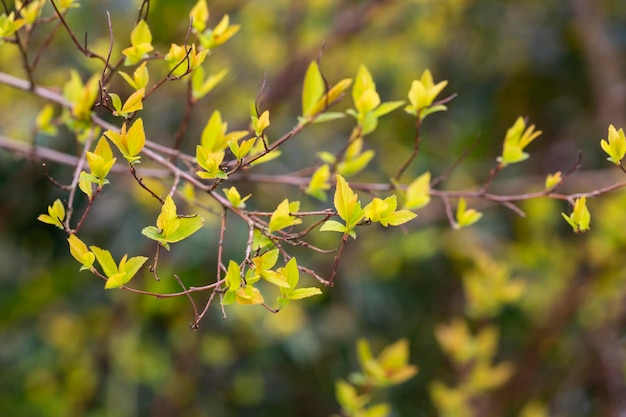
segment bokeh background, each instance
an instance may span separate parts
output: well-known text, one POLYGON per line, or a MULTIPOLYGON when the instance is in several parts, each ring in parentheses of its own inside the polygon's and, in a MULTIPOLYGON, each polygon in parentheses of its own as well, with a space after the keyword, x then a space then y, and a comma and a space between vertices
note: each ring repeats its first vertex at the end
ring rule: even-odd
MULTIPOLYGON (((35 220, 53 200, 66 196, 45 178, 40 165, 0 149, 0 414, 8 416, 168 417, 275 416, 327 416, 338 412, 333 383, 358 369, 354 345, 359 336, 367 338, 376 351, 402 337, 410 341, 412 362, 420 367, 419 375, 376 399, 392 403, 395 416, 445 416, 432 403, 428 386, 437 379, 453 387, 460 377, 436 341, 435 328, 469 312, 462 282, 473 273, 489 278, 500 265, 525 284, 521 298, 501 308, 487 320, 500 330, 497 360, 511 361, 517 370, 511 380, 486 395, 484 415, 517 416, 530 401, 545 404, 548 416, 618 416, 626 414, 625 298, 626 196, 618 191, 590 201, 592 231, 575 236, 559 214, 570 210, 565 203, 542 199, 524 202, 525 219, 504 208, 471 201, 486 214, 474 228, 453 232, 436 200, 404 229, 366 228, 349 244, 334 288, 274 315, 259 307, 231 307, 223 319, 218 305, 213 306, 197 332, 188 330, 193 311, 185 298, 157 300, 119 291, 105 291, 100 280, 83 271, 69 254, 63 232, 35 220)), ((621 180, 623 173, 608 164, 599 146, 609 123, 626 128, 626 8, 621 0, 343 0, 209 1, 211 27, 225 14, 242 29, 230 42, 214 50, 203 65, 209 73, 228 67, 228 77, 196 107, 183 148, 191 153, 210 114, 218 108, 231 129, 247 127, 250 107, 267 75, 267 89, 260 106, 271 111, 270 138, 277 138, 295 126, 304 69, 323 50, 321 68, 329 81, 354 76, 360 63, 369 67, 383 101, 405 99, 412 80, 429 67, 437 80, 450 80, 443 95, 458 93, 446 112, 429 116, 424 127, 421 154, 407 176, 414 177, 429 169, 437 177, 467 149, 473 150, 440 188, 473 189, 485 181, 499 154, 504 133, 518 116, 525 116, 545 133, 528 148, 532 159, 503 171, 492 188, 499 193, 518 193, 541 189, 546 174, 572 167, 583 152, 583 169, 568 178, 563 191, 588 191, 621 180)), ((85 239, 112 250, 116 258, 125 253, 150 255, 154 247, 138 232, 154 220, 159 209, 149 195, 121 176, 100 198, 84 228, 85 239)), ((114 57, 127 45, 140 1, 84 1, 66 17, 77 34, 89 33, 89 46, 105 54, 108 47, 106 11, 110 12, 116 43, 114 57)), ((161 259, 160 276, 179 274, 189 286, 214 280, 219 217, 203 212, 207 227, 161 259)), ((382 119, 377 130, 367 137, 366 146, 376 151, 376 162, 355 181, 386 181, 413 146, 413 120, 399 109, 382 119)), ((0 85, 0 133, 73 154, 75 145, 67 130, 54 137, 33 134, 34 119, 44 101, 0 85)), ((310 127, 284 147, 282 159, 259 169, 266 173, 288 173, 314 163, 318 150, 338 151, 350 135, 350 119, 310 127)), ((98 62, 81 56, 62 29, 55 37, 35 76, 42 85, 56 88, 66 82, 73 67, 85 77, 102 69, 98 62)), ((168 145, 182 117, 186 86, 169 82, 147 102, 142 114, 150 139, 168 145)), ((170 42, 183 43, 193 1, 153 0, 148 19, 158 51, 167 52, 170 42)), ((324 207, 291 187, 247 184, 241 190, 253 193, 251 207, 270 211, 285 197, 302 200, 303 209, 324 207)), ((227 230, 226 259, 241 260, 247 237, 246 226, 233 221, 227 230)), ((17 47, 7 44, 0 46, 0 70, 23 77, 17 47)), ((148 272, 136 280, 146 290, 177 291, 175 279, 164 279, 157 284, 148 272)), ((297 259, 328 274, 333 257, 312 256, 304 251, 297 259)), ((49 174, 64 184, 71 181, 72 167, 49 166, 49 174)), ((316 237, 316 243, 329 247, 337 246, 337 234, 316 237)), ((111 88, 124 96, 131 92, 119 76, 111 88)), ((338 109, 352 106, 348 96, 338 109)), ((155 62, 154 73, 167 71, 155 62)))

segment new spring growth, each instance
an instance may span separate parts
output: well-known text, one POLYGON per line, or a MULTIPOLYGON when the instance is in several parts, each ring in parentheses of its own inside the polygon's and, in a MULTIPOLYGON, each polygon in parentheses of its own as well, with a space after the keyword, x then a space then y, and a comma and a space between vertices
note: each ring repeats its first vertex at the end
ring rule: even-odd
POLYGON ((522 117, 518 117, 513 126, 507 130, 504 142, 502 155, 496 160, 504 167, 510 164, 520 162, 528 158, 530 156, 524 151, 525 147, 543 132, 540 131, 535 131, 535 126, 531 125, 527 127, 526 123, 522 117))
POLYGON ((586 231, 590 229, 590 213, 586 205, 586 197, 583 196, 576 200, 574 204, 574 208, 571 214, 568 217, 565 213, 561 213, 563 217, 572 227, 575 233, 581 233, 586 231))
POLYGON ((438 105, 432 106, 435 99, 447 85, 448 81, 442 81, 436 84, 434 82, 430 70, 426 69, 423 73, 420 80, 413 80, 408 96, 410 104, 405 107, 406 112, 415 116, 419 115, 420 119, 424 119, 428 115, 435 112, 447 110, 447 107, 443 105, 438 105))
POLYGON ((608 141, 604 139, 601 140, 601 148, 610 156, 607 159, 616 165, 620 165, 621 161, 624 157, 626 153, 626 137, 623 128, 621 128, 618 130, 611 124, 608 129, 608 141))

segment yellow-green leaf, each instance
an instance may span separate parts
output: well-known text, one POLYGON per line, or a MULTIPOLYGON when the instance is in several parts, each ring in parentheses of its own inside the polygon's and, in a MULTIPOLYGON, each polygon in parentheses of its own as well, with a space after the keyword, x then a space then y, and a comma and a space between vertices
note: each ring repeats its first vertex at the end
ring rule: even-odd
POLYGON ((299 207, 299 202, 294 202, 290 203, 288 199, 284 199, 278 206, 271 216, 268 228, 269 233, 279 230, 295 225, 302 223, 302 220, 296 217, 291 215, 290 213, 298 211, 299 207))
POLYGON ((192 20, 192 26, 195 31, 199 32, 203 32, 206 27, 206 23, 209 18, 209 10, 207 5, 206 0, 198 0, 198 2, 194 5, 189 14, 189 15, 192 20))
POLYGON ((80 270, 91 269, 92 265, 95 260, 95 255, 91 252, 88 249, 84 242, 78 238, 75 234, 71 234, 67 240, 68 240, 71 255, 82 265, 80 270))
POLYGON ((313 109, 318 101, 324 93, 325 85, 317 63, 313 60, 310 64, 306 72, 303 86, 302 97, 302 116, 307 117, 313 115, 313 109))
POLYGON ((610 156, 607 159, 616 165, 619 165, 626 154, 626 136, 622 127, 618 130, 611 124, 608 129, 608 141, 604 139, 601 140, 601 148, 610 156))
POLYGON ((60 199, 54 201, 53 206, 48 206, 48 214, 42 214, 38 216, 38 220, 44 223, 54 225, 59 228, 63 230, 64 228, 63 221, 65 218, 65 208, 63 204, 60 199))
POLYGON ((476 222, 482 217, 482 213, 479 212, 473 209, 467 209, 467 203, 465 199, 461 197, 458 203, 456 218, 456 223, 455 227, 458 228, 470 226, 476 222))
POLYGON ((586 197, 584 196, 575 200, 573 212, 568 216, 564 213, 561 213, 563 217, 573 228, 574 232, 579 233, 584 232, 590 229, 590 213, 586 205, 586 197))

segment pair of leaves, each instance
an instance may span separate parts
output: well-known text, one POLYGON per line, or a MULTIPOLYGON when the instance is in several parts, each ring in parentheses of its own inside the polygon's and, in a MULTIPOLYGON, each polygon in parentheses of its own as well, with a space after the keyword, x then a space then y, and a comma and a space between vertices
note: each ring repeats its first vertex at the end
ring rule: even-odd
POLYGON ((71 255, 82 265, 80 270, 92 270, 94 261, 97 259, 107 279, 104 289, 120 288, 132 279, 147 260, 149 258, 142 256, 129 258, 125 254, 119 264, 116 264, 110 252, 95 246, 92 246, 88 249, 86 244, 75 235, 71 234, 68 239, 71 255))
POLYGON ((393 226, 397 226, 405 223, 411 220, 417 216, 416 214, 408 210, 402 210, 396 211, 397 205, 397 200, 395 194, 383 200, 379 198, 375 198, 364 208, 365 218, 368 218, 372 222, 377 222, 386 227, 390 225, 393 226))
POLYGON ((196 150, 196 159, 199 166, 205 170, 195 172, 200 178, 207 179, 227 179, 227 175, 220 167, 225 155, 224 151, 213 152, 209 149, 201 145, 197 145, 196 150))
POLYGON ((106 178, 116 161, 114 157, 111 149, 107 141, 104 136, 101 136, 93 152, 86 152, 86 159, 92 173, 81 172, 79 180, 80 189, 91 198, 91 183, 95 184, 100 188, 109 182, 106 178))
POLYGON ((204 128, 201 135, 201 146, 212 152, 217 152, 224 151, 229 146, 229 142, 234 141, 235 142, 248 135, 248 131, 239 131, 227 132, 228 123, 222 121, 221 113, 216 110, 212 114, 204 128))
POLYGON ((416 217, 416 214, 406 210, 396 210, 397 206, 397 201, 395 195, 383 199, 375 198, 363 209, 357 195, 356 195, 347 182, 341 175, 336 175, 336 190, 334 196, 334 205, 338 215, 344 222, 344 224, 334 220, 329 220, 322 225, 320 231, 335 231, 350 235, 351 237, 356 238, 355 228, 364 218, 368 218, 371 222, 378 222, 386 227, 390 225, 395 226, 403 224, 416 217))
POLYGON ((112 130, 108 130, 103 134, 115 144, 127 161, 131 164, 138 163, 140 158, 139 154, 145 145, 145 134, 143 122, 141 118, 138 118, 127 131, 126 123, 124 123, 119 133, 112 130))
POLYGON ((271 216, 268 228, 269 233, 270 233, 295 225, 302 223, 302 220, 290 214, 295 213, 299 210, 300 203, 299 201, 289 202, 288 199, 284 199, 278 206, 271 216))
POLYGON ((142 234, 149 238, 158 242, 165 249, 169 250, 169 243, 174 243, 182 240, 188 237, 200 229, 203 223, 203 218, 197 215, 182 217, 178 215, 176 205, 169 194, 166 198, 156 222, 156 226, 150 226, 146 227, 142 230, 142 234))
POLYGON ((405 339, 399 340, 383 349, 379 356, 375 358, 372 353, 369 343, 364 339, 360 339, 357 343, 357 352, 360 365, 364 374, 360 377, 355 375, 355 380, 363 384, 370 384, 381 387, 399 384, 413 377, 418 371, 417 367, 408 363, 409 359, 409 342, 405 339))
POLYGON ((427 116, 435 112, 447 110, 447 107, 442 104, 432 106, 435 99, 447 85, 448 81, 442 81, 436 84, 434 83, 432 75, 429 69, 426 69, 419 80, 414 80, 408 94, 409 104, 405 108, 406 112, 418 117, 423 120, 427 116))
MULTIPOLYGON (((352 79, 347 78, 340 81, 333 86, 326 92, 326 86, 318 65, 314 60, 309 66, 305 75, 302 93, 302 115, 300 123, 306 123, 310 121, 320 113, 327 107, 338 99, 341 95, 352 83, 352 79)), ((336 113, 325 119, 326 120, 343 117, 343 113, 336 113)))
POLYGON ((149 258, 142 256, 138 256, 130 258, 125 254, 117 266, 110 252, 95 246, 90 246, 91 251, 94 253, 95 257, 102 268, 105 275, 108 278, 105 285, 105 289, 120 288, 131 280, 147 260, 149 258))
POLYGON ((619 165, 626 154, 626 136, 622 127, 618 130, 611 124, 608 129, 608 140, 602 139, 601 142, 601 148, 610 156, 607 159, 616 165, 619 165))
POLYGON ((226 276, 225 278, 228 289, 222 298, 222 305, 229 305, 234 303, 246 305, 260 304, 264 302, 263 296, 258 289, 253 286, 243 282, 241 276, 241 270, 239 264, 231 260, 228 267, 226 276))
POLYGON ((543 132, 539 131, 534 131, 535 126, 531 125, 527 127, 526 123, 522 117, 518 117, 512 127, 507 130, 504 142, 502 155, 496 159, 503 167, 508 165, 508 164, 520 162, 528 158, 530 156, 524 151, 525 147, 543 132))
POLYGON ((283 268, 279 268, 277 272, 289 286, 279 286, 281 295, 277 300, 279 309, 285 308, 291 300, 297 300, 311 297, 313 296, 322 294, 321 290, 316 287, 296 288, 298 284, 300 276, 300 272, 297 263, 296 258, 292 257, 283 268))
POLYGON ((26 19, 15 19, 15 14, 16 13, 12 12, 8 15, 4 12, 0 17, 0 45, 5 41, 1 38, 9 37, 22 27, 26 23, 26 19))
POLYGON ((329 220, 322 225, 319 231, 334 231, 350 235, 351 237, 356 238, 356 233, 354 229, 358 223, 362 220, 365 214, 358 197, 350 187, 346 180, 340 175, 336 175, 336 190, 334 196, 334 205, 338 215, 344 222, 344 224, 334 220, 329 220))
POLYGON ((573 229, 575 233, 581 233, 586 231, 590 229, 590 222, 591 218, 590 213, 586 205, 586 197, 584 196, 575 200, 574 205, 573 211, 569 216, 564 213, 561 213, 563 217, 573 229))
POLYGON ((126 66, 135 65, 148 56, 148 53, 154 49, 151 43, 152 41, 152 35, 149 26, 144 20, 140 20, 132 31, 130 36, 131 42, 131 46, 123 50, 122 53, 126 58, 124 64, 126 66))
POLYGON ((352 98, 356 109, 350 109, 346 112, 357 120, 357 125, 359 126, 361 135, 366 135, 375 130, 378 124, 378 119, 403 105, 405 101, 397 101, 381 103, 380 97, 376 90, 376 86, 370 73, 364 65, 361 65, 358 70, 354 82, 352 90, 352 98))
POLYGON ((64 230, 63 222, 65 218, 65 208, 61 200, 57 199, 51 206, 48 206, 48 214, 41 214, 38 216, 38 220, 44 223, 53 225, 63 230, 64 230))
POLYGON ((119 71, 119 73, 135 91, 146 88, 149 81, 149 73, 147 67, 147 62, 143 62, 141 65, 136 68, 134 72, 132 77, 124 72, 119 71))
POLYGON ((355 175, 365 169, 376 153, 372 150, 362 151, 364 141, 359 128, 354 128, 348 146, 343 154, 343 157, 339 162, 333 154, 323 151, 318 154, 321 160, 327 164, 336 166, 336 173, 346 177, 355 175))
POLYGON ((143 109, 143 99, 145 92, 145 88, 140 88, 129 96, 125 103, 122 105, 121 99, 117 94, 113 93, 109 93, 114 110, 113 115, 122 117, 127 118, 131 114, 138 111, 143 109))
POLYGON ((179 77, 191 72, 201 65, 204 61, 208 52, 208 50, 197 51, 195 44, 191 45, 190 50, 188 46, 182 46, 172 43, 169 52, 164 58, 168 65, 172 76, 179 77))
POLYGON ((251 194, 249 194, 245 197, 242 198, 239 192, 233 185, 232 187, 223 190, 227 198, 233 207, 238 208, 245 208, 245 201, 251 197, 251 194))
POLYGON ((218 24, 212 29, 208 29, 201 33, 197 33, 198 39, 202 47, 208 50, 212 49, 224 43, 234 36, 240 30, 240 25, 230 25, 230 20, 228 15, 224 15, 218 24))
POLYGON ((453 228, 457 229, 469 226, 475 223, 482 217, 482 213, 479 212, 474 209, 467 209, 467 203, 464 197, 459 198, 456 215, 456 222, 453 228))
POLYGON ((84 85, 78 73, 72 69, 70 79, 63 87, 63 96, 72 103, 72 115, 77 119, 83 121, 90 121, 91 115, 91 110, 98 96, 99 88, 99 75, 93 75, 84 85))

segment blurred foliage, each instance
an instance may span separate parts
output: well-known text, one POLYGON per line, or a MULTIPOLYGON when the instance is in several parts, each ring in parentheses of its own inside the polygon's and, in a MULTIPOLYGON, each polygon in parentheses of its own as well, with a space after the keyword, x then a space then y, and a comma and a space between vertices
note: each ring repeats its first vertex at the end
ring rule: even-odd
MULTIPOLYGON (((611 416, 624 411, 626 369, 625 320, 626 274, 621 256, 626 247, 626 197, 619 192, 587 201, 594 220, 587 235, 574 235, 559 214, 570 209, 548 198, 523 202, 526 219, 504 209, 487 210, 477 227, 452 231, 436 202, 424 209, 408 231, 365 228, 347 248, 335 286, 318 299, 290 305, 276 316, 252 306, 231 306, 225 319, 214 305, 198 333, 187 330, 192 316, 187 299, 156 299, 103 290, 93 276, 80 274, 63 235, 35 219, 62 193, 46 180, 40 167, 0 151, 0 369, 0 414, 10 416, 277 416, 328 416, 341 410, 335 399, 335 383, 359 367, 354 341, 364 336, 378 353, 395 340, 406 339, 420 374, 375 398, 393 406, 393 416, 475 416, 484 408, 500 416, 611 416), (443 340, 444 327, 458 338, 490 339, 460 362, 443 340), (498 377, 474 376, 481 366, 498 377)), ((411 83, 429 67, 437 80, 449 80, 446 91, 459 93, 446 112, 430 116, 424 127, 422 153, 411 173, 413 178, 427 170, 435 177, 479 137, 472 153, 444 186, 453 189, 481 184, 500 153, 503 134, 519 115, 526 115, 544 134, 529 146, 530 160, 509 169, 494 188, 530 189, 530 180, 542 187, 544 175, 573 166, 581 149, 586 168, 608 167, 598 142, 606 135, 605 119, 624 127, 625 113, 600 114, 589 51, 584 47, 576 1, 538 0, 509 1, 491 0, 332 1, 328 0, 209 1, 211 28, 225 14, 242 27, 233 39, 207 56, 203 70, 212 75, 227 67, 230 73, 198 106, 182 149, 192 152, 211 113, 218 109, 233 128, 247 126, 249 102, 256 97, 267 71, 268 86, 260 105, 273 111, 269 137, 288 131, 297 121, 299 91, 306 67, 326 43, 320 68, 331 82, 355 75, 361 63, 371 71, 382 101, 405 99, 411 83)), ((129 182, 117 181, 92 213, 84 231, 115 251, 115 260, 128 251, 147 254, 153 247, 131 228, 157 213, 148 195, 129 182)), ((138 1, 85 1, 67 14, 68 23, 79 35, 87 32, 89 45, 104 55, 108 48, 107 10, 117 39, 128 39, 135 23, 138 1)), ((376 166, 358 179, 389 178, 412 147, 413 127, 409 118, 396 111, 382 120, 365 145, 377 152, 376 166)), ((207 208, 205 227, 163 261, 161 276, 171 276, 167 265, 182 265, 190 286, 215 269, 218 219, 207 208)), ((350 133, 350 123, 341 121, 304 130, 298 141, 286 144, 278 166, 285 174, 313 162, 318 149, 338 150, 350 133)), ((82 57, 65 33, 56 34, 35 78, 47 87, 69 81, 70 67, 79 69, 84 78, 102 70, 100 63, 82 57)), ((142 116, 152 141, 169 143, 183 113, 184 85, 170 83, 152 97, 142 116)), ((153 0, 148 18, 155 48, 166 53, 171 42, 183 43, 193 1, 153 0)), ((30 140, 41 101, 0 84, 0 124, 3 135, 30 140)), ((605 31, 617 54, 608 58, 622 64, 626 57, 626 10, 620 0, 595 1, 605 31)), ((585 192, 614 178, 612 173, 580 171, 568 180, 567 187, 585 192)), ((4 44, 0 49, 0 70, 22 76, 17 48, 4 44)), ((70 133, 62 130, 59 137, 36 136, 37 143, 72 153, 70 133)), ((141 278, 146 289, 178 291, 175 279, 157 281, 148 273, 141 278)), ((240 239, 227 242, 226 251, 241 251, 248 233, 244 224, 228 226, 240 239)), ((71 181, 69 167, 49 166, 48 173, 63 183, 71 181)), ((127 98, 131 90, 122 77, 115 78, 112 90, 127 98)), ((270 209, 275 199, 270 190, 255 200, 260 209, 270 209)), ((624 95, 625 65, 621 64, 617 94, 624 95)), ((303 199, 305 209, 319 207, 315 199, 303 199)), ((322 234, 317 243, 329 242, 330 234, 322 234)), ((43 43, 44 31, 33 34, 43 43)))

